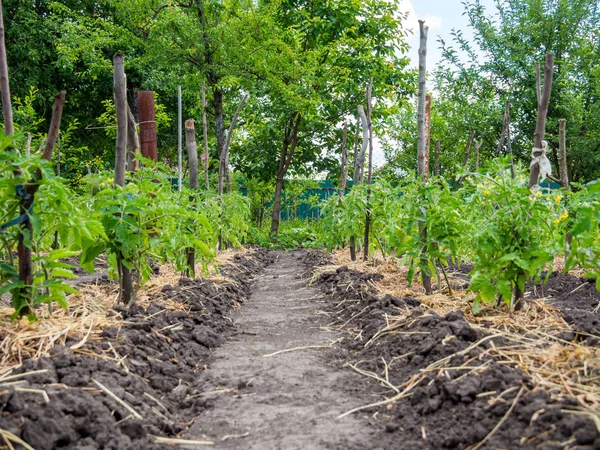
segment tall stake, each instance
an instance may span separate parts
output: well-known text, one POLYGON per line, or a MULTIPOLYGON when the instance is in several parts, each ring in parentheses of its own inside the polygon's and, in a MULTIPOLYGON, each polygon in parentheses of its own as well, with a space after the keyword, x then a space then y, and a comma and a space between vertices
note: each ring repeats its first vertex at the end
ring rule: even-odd
POLYGON ((220 159, 218 187, 218 193, 220 197, 223 193, 223 186, 225 178, 229 179, 228 178, 228 165, 229 149, 231 141, 232 134, 239 115, 241 111, 249 96, 250 95, 246 93, 241 100, 231 122, 222 151, 220 159))
POLYGON ((430 147, 431 125, 431 108, 432 94, 428 93, 426 96, 425 107, 425 115, 424 124, 425 128, 424 132, 425 146, 425 172, 429 177, 430 170, 429 166, 430 160, 430 147))
POLYGON ((369 147, 369 157, 368 168, 367 183, 369 186, 367 192, 367 207, 365 223, 363 258, 366 261, 369 255, 369 246, 370 224, 371 215, 370 214, 370 200, 372 177, 373 138, 371 113, 372 109, 371 101, 372 95, 373 78, 371 77, 369 85, 366 91, 366 100, 367 110, 366 114, 367 118, 367 123, 369 147))
POLYGON ((440 150, 441 145, 440 140, 436 140, 436 154, 434 170, 434 176, 439 176, 440 160, 440 150))
MULTIPOLYGON (((428 175, 427 170, 428 166, 425 137, 426 138, 425 122, 426 90, 426 66, 427 44, 427 37, 428 27, 425 26, 423 20, 419 20, 420 37, 419 58, 418 104, 418 139, 417 143, 418 151, 418 173, 423 184, 427 182, 428 175)), ((426 220, 419 220, 420 239, 422 246, 420 254, 420 261, 422 282, 427 295, 432 294, 431 281, 431 277, 428 271, 428 264, 426 240, 427 240, 427 227, 426 220)), ((426 206, 422 205, 421 210, 426 217, 426 206)))
MULTIPOLYGON (((361 118, 360 111, 362 107, 359 104, 359 110, 358 108, 356 127, 354 145, 353 178, 353 184, 356 185, 360 184, 360 171, 357 169, 359 157, 358 143, 360 130, 360 126, 361 118)), ((349 240, 349 248, 352 262, 356 260, 356 240, 355 236, 351 236, 349 240)))
POLYGON ((182 186, 182 100, 181 87, 179 84, 178 89, 178 191, 181 192, 182 186))
POLYGON ((529 189, 538 184, 538 180, 540 173, 540 167, 538 158, 544 154, 542 143, 544 139, 546 119, 552 87, 554 62, 554 54, 548 53, 545 58, 543 90, 539 88, 541 83, 539 69, 539 62, 536 66, 536 88, 538 97, 537 116, 534 138, 534 149, 532 153, 532 162, 530 168, 529 189))
POLYGON ((560 152, 559 169, 560 183, 566 190, 570 190, 570 186, 567 165, 566 142, 566 127, 567 119, 559 119, 559 154, 560 152))
POLYGON ((204 155, 204 176, 205 186, 206 190, 209 190, 208 165, 209 161, 208 139, 207 130, 206 107, 205 84, 203 80, 202 87, 202 121, 203 133, 204 155))
POLYGON ((9 80, 6 49, 5 44, 5 32, 3 20, 3 12, 2 1, 0 0, 0 85, 2 100, 4 126, 5 130, 5 135, 9 136, 14 134, 13 118, 10 94, 9 80))
MULTIPOLYGON (((196 145, 194 120, 190 119, 185 122, 186 145, 188 156, 190 175, 190 187, 192 190, 196 190, 198 186, 198 164, 197 147, 196 145)), ((195 276, 195 251, 194 247, 189 247, 185 249, 186 255, 186 259, 188 267, 187 271, 187 275, 193 279, 195 276)), ((190 196, 190 201, 194 202, 193 208, 196 209, 195 200, 196 200, 194 195, 190 196)))
POLYGON ((346 145, 347 141, 348 124, 346 120, 344 123, 342 141, 342 146, 340 183, 340 188, 339 193, 340 197, 343 197, 347 181, 348 173, 348 154, 346 145))
MULTIPOLYGON (((468 166, 468 162, 470 154, 470 150, 476 134, 476 130, 472 130, 471 134, 466 146, 464 158, 463 163, 463 170, 466 170, 468 166)), ((465 175, 461 176, 458 182, 459 187, 462 187, 462 185, 464 181, 465 175)))
MULTIPOLYGON (((116 113, 117 125, 115 167, 114 181, 116 185, 123 187, 125 179, 125 170, 127 151, 127 131, 128 125, 126 87, 124 68, 124 57, 120 54, 115 54, 114 59, 114 98, 116 113)), ((131 273, 130 269, 125 265, 130 263, 123 260, 123 255, 118 253, 117 258, 118 271, 120 278, 120 295, 119 300, 126 304, 130 303, 133 297, 133 286, 131 273)))
POLYGON ((139 166, 139 162, 136 158, 140 151, 140 143, 134 116, 128 104, 127 111, 127 170, 134 172, 138 170, 139 166))

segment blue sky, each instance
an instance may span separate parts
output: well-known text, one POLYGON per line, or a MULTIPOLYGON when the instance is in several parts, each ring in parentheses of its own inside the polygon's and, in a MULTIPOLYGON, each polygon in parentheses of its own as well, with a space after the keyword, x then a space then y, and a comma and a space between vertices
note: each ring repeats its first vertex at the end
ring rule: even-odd
MULTIPOLYGON (((399 4, 399 10, 409 14, 404 26, 408 29, 412 29, 413 33, 407 39, 411 48, 408 55, 411 59, 411 66, 418 67, 418 57, 419 35, 418 20, 423 19, 429 28, 428 37, 427 71, 431 72, 442 57, 438 40, 440 36, 448 43, 452 42, 451 33, 453 29, 461 30, 465 38, 472 42, 473 32, 468 26, 468 18, 464 14, 465 8, 461 0, 397 0, 399 4)), ((374 165, 379 166, 385 163, 384 155, 375 136, 374 145, 374 165)), ((481 0, 488 13, 493 15, 496 11, 493 0, 481 0)))
MULTIPOLYGON (((405 28, 412 29, 414 34, 407 39, 411 47, 409 54, 413 65, 417 67, 419 38, 418 33, 418 20, 422 18, 429 27, 428 38, 428 53, 427 64, 428 70, 432 69, 442 56, 439 48, 438 37, 440 36, 447 42, 451 42, 451 30, 456 29, 462 30, 464 37, 470 40, 473 36, 472 31, 468 26, 468 19, 464 14, 465 8, 461 0, 399 0, 400 10, 410 12, 405 28)), ((489 13, 495 13, 494 0, 480 0, 489 13)))

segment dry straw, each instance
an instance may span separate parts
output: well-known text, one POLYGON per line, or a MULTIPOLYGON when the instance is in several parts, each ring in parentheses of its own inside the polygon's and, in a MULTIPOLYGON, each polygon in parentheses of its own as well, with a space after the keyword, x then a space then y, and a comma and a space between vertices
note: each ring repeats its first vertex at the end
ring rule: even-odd
MULTIPOLYGON (((485 308, 476 317, 472 312, 471 303, 472 295, 461 289, 465 284, 465 275, 457 272, 448 273, 453 292, 452 296, 440 291, 432 295, 425 295, 423 287, 416 281, 410 287, 407 278, 407 270, 398 259, 376 255, 368 261, 351 261, 347 251, 334 252, 333 264, 318 268, 314 275, 314 279, 323 273, 344 265, 351 269, 369 273, 378 273, 384 276, 383 280, 373 283, 380 293, 403 297, 410 296, 421 301, 424 315, 434 313, 442 316, 453 310, 461 309, 473 328, 477 329, 491 344, 488 349, 482 351, 476 361, 469 361, 465 364, 478 370, 485 370, 486 366, 478 361, 490 356, 499 363, 519 368, 533 380, 533 384, 552 393, 557 400, 568 396, 576 399, 579 405, 564 412, 585 415, 595 422, 600 432, 600 348, 586 345, 580 341, 565 341, 555 336, 572 331, 559 310, 548 303, 549 297, 529 301, 524 309, 512 313, 506 308, 485 308), (495 345, 490 336, 502 338, 502 345, 495 345)), ((447 363, 446 359, 432 364, 395 388, 396 395, 387 400, 355 409, 359 410, 378 405, 387 404, 408 396, 429 371, 445 372, 447 363)), ((414 321, 414 317, 410 318, 400 308, 397 315, 385 317, 386 323, 365 346, 387 334, 398 332, 414 321)), ((387 379, 390 367, 386 364, 382 375, 370 373, 366 376, 387 379)), ((356 338, 362 338, 350 325, 345 328, 356 338)), ((557 260, 554 267, 561 267, 563 260, 557 260)), ((442 288, 447 292, 446 285, 442 282, 442 288)))
MULTIPOLYGON (((116 303, 118 295, 118 284, 114 282, 78 285, 79 294, 69 296, 69 309, 55 309, 50 316, 46 307, 40 308, 37 312, 40 319, 36 322, 30 322, 26 319, 11 321, 13 310, 9 305, 0 304, 0 381, 25 360, 47 356, 53 347, 68 345, 75 353, 90 354, 90 350, 85 347, 85 342, 100 341, 102 330, 107 327, 121 327, 124 322, 119 314, 107 317, 107 314, 116 303)), ((166 284, 177 285, 182 274, 172 265, 162 265, 158 275, 153 276, 137 294, 138 304, 145 307, 152 301, 156 301, 161 297, 157 295, 166 284)), ((209 273, 205 275, 212 280, 219 282, 231 281, 217 273, 216 267, 228 264, 235 269, 234 256, 251 253, 250 249, 228 249, 218 255, 216 264, 209 267, 209 273)), ((162 308, 169 310, 188 310, 186 305, 167 298, 160 300, 162 308)), ((116 359, 116 355, 110 350, 105 354, 95 356, 107 359, 116 359)), ((199 264, 196 269, 196 273, 202 276, 202 268, 199 264)))

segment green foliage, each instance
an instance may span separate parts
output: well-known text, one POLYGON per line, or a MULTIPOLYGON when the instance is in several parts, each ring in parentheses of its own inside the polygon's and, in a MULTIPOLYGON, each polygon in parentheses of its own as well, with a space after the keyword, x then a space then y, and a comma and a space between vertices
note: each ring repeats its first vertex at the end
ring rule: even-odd
POLYGON ((566 218, 560 195, 544 195, 538 188, 532 192, 528 189, 525 178, 522 174, 513 179, 508 168, 499 164, 491 175, 476 175, 473 182, 478 184, 468 200, 468 207, 479 216, 471 236, 474 264, 470 289, 477 293, 476 300, 491 301, 498 296, 511 304, 514 297, 513 293, 523 293, 527 281, 533 277, 538 282, 543 271, 553 264, 554 257, 560 250, 557 225, 566 218))
POLYGON ((572 236, 570 251, 565 266, 565 272, 579 264, 582 268, 589 270, 585 277, 596 278, 596 287, 600 292, 600 181, 596 180, 585 186, 580 186, 581 190, 571 195, 568 201, 567 213, 569 218, 566 222, 567 230, 572 236))
POLYGON ((77 291, 66 283, 64 279, 75 278, 71 270, 73 266, 60 260, 76 255, 81 251, 86 251, 90 243, 104 236, 102 227, 99 222, 90 217, 63 179, 57 178, 48 162, 41 160, 39 156, 22 155, 16 151, 6 151, 7 146, 11 143, 11 138, 3 138, 0 150, 0 177, 3 181, 0 185, 0 223, 6 223, 20 216, 20 198, 16 195, 17 191, 28 184, 35 183, 39 186, 34 202, 32 210, 26 213, 32 226, 31 234, 26 228, 23 232, 25 246, 31 249, 33 265, 32 271, 33 283, 26 286, 18 277, 18 267, 13 255, 17 245, 18 233, 23 225, 16 224, 0 232, 0 240, 3 260, 0 264, 0 293, 12 293, 15 310, 14 318, 20 316, 25 307, 31 308, 31 319, 35 318, 35 305, 56 302, 62 307, 66 307, 66 295, 77 291), (59 237, 56 243, 55 234, 59 237))

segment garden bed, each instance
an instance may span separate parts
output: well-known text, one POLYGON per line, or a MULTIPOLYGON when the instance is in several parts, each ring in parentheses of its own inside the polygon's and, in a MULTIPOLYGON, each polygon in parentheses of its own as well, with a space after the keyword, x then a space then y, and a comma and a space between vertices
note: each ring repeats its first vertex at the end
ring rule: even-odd
MULTIPOLYGON (((0 384, 0 443, 20 448, 21 439, 36 450, 59 448, 95 449, 135 449, 166 448, 210 403, 200 395, 203 391, 203 372, 212 351, 233 328, 228 313, 248 297, 253 277, 272 261, 268 251, 258 249, 229 255, 228 262, 221 266, 219 276, 191 280, 170 274, 174 284, 157 283, 156 279, 140 294, 138 303, 128 309, 118 306, 109 309, 114 302, 114 284, 103 285, 108 298, 95 298, 82 286, 82 296, 73 299, 72 307, 38 323, 30 324, 25 322, 7 323, 4 316, 0 339, 4 353, 0 384)), ((88 288, 97 293, 97 286, 88 288)))
MULTIPOLYGON (((337 254, 332 264, 316 269, 314 279, 330 297, 327 310, 331 329, 347 331, 338 356, 349 368, 362 374, 367 388, 379 394, 373 402, 352 412, 366 414, 380 430, 385 449, 397 447, 400 440, 403 448, 428 449, 529 448, 533 449, 600 448, 599 383, 600 361, 595 314, 598 294, 584 285, 575 292, 574 279, 582 286, 579 278, 557 274, 543 288, 530 289, 527 306, 517 313, 487 309, 478 316, 474 316, 462 290, 464 278, 456 278, 454 298, 440 293, 430 296, 422 295, 419 286, 409 287, 403 270, 390 263, 351 263, 343 254, 337 254), (572 312, 585 315, 586 323, 572 312), (581 298, 570 301, 580 291, 581 298)), ((309 261, 320 260, 314 255, 309 261)))

